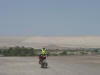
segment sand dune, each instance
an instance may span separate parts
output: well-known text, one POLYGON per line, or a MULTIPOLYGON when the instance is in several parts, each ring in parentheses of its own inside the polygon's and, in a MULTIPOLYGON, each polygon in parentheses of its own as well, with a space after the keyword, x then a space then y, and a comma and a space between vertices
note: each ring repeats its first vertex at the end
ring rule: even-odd
POLYGON ((13 46, 24 46, 28 47, 41 48, 45 46, 50 46, 48 45, 52 46, 50 45, 56 45, 58 47, 72 47, 73 49, 73 47, 77 48, 81 47, 86 48, 100 48, 100 36, 58 36, 60 37, 56 36, 52 37, 54 36, 50 37, 40 36, 34 36, 32 37, 0 37, 0 47, 3 47, 8 46, 6 47, 13 46))

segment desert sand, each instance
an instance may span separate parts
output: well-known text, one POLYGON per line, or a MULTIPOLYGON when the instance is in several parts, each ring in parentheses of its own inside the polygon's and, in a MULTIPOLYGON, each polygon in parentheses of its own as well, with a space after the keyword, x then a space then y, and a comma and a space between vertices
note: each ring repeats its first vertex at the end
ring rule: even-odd
POLYGON ((0 57, 0 75, 100 75, 100 56, 61 56, 63 57, 59 56, 60 57, 56 56, 54 57, 49 57, 47 58, 49 65, 47 69, 40 68, 40 65, 38 63, 38 57, 0 57))

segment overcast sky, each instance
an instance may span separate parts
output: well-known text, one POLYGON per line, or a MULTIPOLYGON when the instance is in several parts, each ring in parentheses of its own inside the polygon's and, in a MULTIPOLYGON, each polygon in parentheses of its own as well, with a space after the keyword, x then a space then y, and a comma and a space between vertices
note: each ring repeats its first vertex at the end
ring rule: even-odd
POLYGON ((20 36, 26 35, 24 36, 41 35, 100 35, 100 0, 0 0, 0 36, 5 35, 15 35, 20 36))

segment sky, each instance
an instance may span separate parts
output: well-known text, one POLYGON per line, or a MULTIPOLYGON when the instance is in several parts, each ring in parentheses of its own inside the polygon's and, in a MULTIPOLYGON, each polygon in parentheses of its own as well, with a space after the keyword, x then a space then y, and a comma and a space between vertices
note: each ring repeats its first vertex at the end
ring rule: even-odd
POLYGON ((0 36, 35 36, 33 35, 42 36, 51 36, 62 35, 66 36, 67 35, 100 35, 100 0, 0 0, 0 36))

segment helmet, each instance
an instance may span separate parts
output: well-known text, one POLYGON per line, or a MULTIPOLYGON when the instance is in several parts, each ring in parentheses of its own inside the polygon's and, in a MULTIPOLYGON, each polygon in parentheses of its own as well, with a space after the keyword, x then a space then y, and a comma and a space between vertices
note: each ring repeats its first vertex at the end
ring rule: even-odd
POLYGON ((44 49, 45 51, 45 48, 41 48, 44 49))

